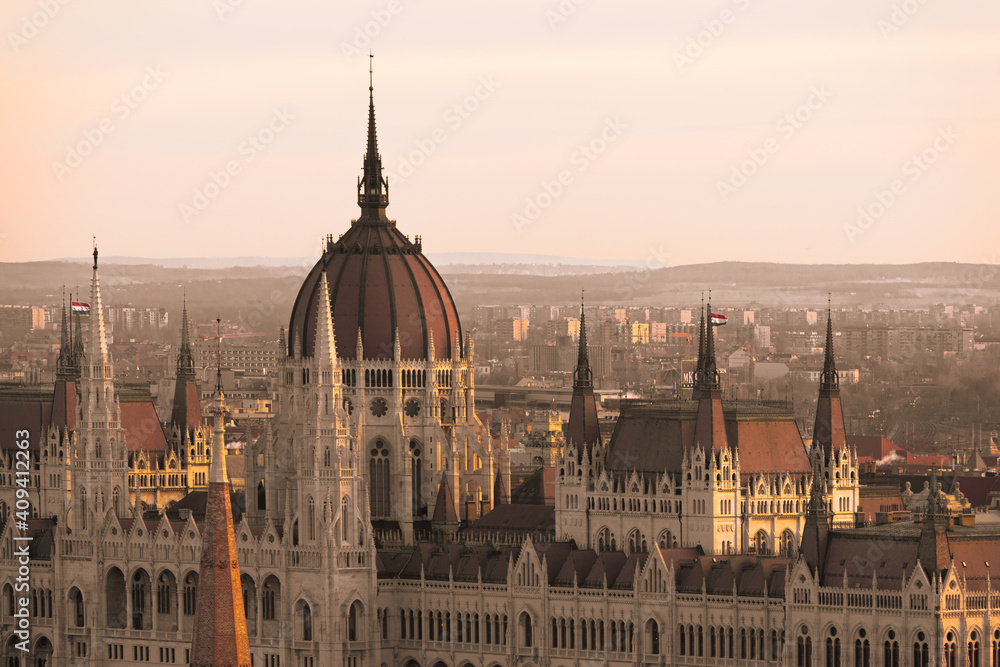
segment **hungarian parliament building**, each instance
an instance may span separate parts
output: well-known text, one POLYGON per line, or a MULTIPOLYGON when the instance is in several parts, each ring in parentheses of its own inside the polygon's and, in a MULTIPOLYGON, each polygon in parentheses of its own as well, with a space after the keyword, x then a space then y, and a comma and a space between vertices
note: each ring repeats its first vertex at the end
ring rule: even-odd
MULTIPOLYGON (((798 667, 1000 666, 1000 592, 991 591, 991 563, 1000 566, 1000 514, 951 512, 933 474, 924 510, 898 523, 870 526, 860 518, 858 455, 847 446, 830 317, 813 439, 807 445, 786 408, 725 402, 720 386, 710 306, 702 313, 698 365, 689 399, 624 405, 612 436, 601 438, 583 315, 568 429, 554 466, 554 505, 514 505, 506 427, 494 432, 476 415, 474 341, 463 328, 447 285, 423 253, 420 236, 409 239, 386 214, 389 193, 377 147, 374 103, 370 93, 366 155, 358 188, 359 216, 340 237, 327 237, 324 254, 303 282, 282 338, 273 420, 245 449, 244 491, 232 497, 240 586, 252 664, 256 667, 577 667, 581 665, 786 665, 798 667)), ((0 657, 3 667, 189 665, 197 606, 212 423, 203 419, 185 311, 170 423, 160 423, 151 403, 116 385, 105 337, 98 263, 95 249, 88 327, 65 315, 56 383, 0 391, 0 657), (19 518, 23 503, 25 485, 30 516, 19 518)))

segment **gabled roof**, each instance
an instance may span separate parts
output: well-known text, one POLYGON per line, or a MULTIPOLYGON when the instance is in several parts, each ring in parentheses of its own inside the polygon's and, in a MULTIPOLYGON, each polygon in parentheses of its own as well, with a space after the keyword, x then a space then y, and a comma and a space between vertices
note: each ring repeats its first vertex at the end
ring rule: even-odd
POLYGON ((126 430, 126 444, 130 452, 135 452, 140 450, 153 453, 162 453, 168 450, 167 440, 157 416, 151 397, 119 392, 119 401, 121 426, 126 430))
MULTIPOLYGON (((696 401, 636 401, 623 403, 622 410, 609 444, 606 460, 610 469, 625 472, 635 470, 648 473, 679 473, 682 468, 684 447, 694 444, 698 406, 696 401)), ((762 405, 751 405, 722 402, 726 439, 730 447, 738 450, 742 474, 787 473, 808 474, 811 466, 792 414, 780 408, 762 405)))

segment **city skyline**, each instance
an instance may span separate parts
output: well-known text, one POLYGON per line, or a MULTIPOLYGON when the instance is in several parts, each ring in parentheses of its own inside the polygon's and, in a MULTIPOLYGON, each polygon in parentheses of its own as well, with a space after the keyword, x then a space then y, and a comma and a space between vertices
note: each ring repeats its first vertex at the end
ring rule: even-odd
POLYGON ((301 1, 295 12, 236 0, 137 7, 114 1, 95 6, 17 1, 0 12, 5 41, 0 77, 18 93, 0 137, 10 201, 0 233, 0 261, 25 261, 82 255, 96 233, 104 255, 167 257, 314 255, 323 234, 341 234, 358 215, 354 189, 364 148, 368 50, 374 51, 379 147, 389 182, 390 212, 404 234, 422 233, 427 252, 531 252, 683 265, 721 260, 836 263, 997 262, 994 219, 1000 198, 988 184, 996 174, 999 44, 1000 10, 983 1, 957 7, 901 2, 796 4, 742 0, 686 9, 636 2, 613 6, 592 2, 511 2, 498 9, 443 2, 413 4, 395 0, 344 9, 301 1))

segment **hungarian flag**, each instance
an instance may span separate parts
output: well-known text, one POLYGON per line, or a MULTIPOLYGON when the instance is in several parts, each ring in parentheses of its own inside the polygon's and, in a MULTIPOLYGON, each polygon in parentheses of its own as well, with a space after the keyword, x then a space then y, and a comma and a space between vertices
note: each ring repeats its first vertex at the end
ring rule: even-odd
POLYGON ((79 313, 89 313, 91 309, 91 304, 87 303, 72 301, 71 303, 72 311, 79 313))
POLYGON ((721 326, 726 324, 728 320, 727 316, 720 314, 715 313, 710 313, 711 322, 712 326, 721 326))

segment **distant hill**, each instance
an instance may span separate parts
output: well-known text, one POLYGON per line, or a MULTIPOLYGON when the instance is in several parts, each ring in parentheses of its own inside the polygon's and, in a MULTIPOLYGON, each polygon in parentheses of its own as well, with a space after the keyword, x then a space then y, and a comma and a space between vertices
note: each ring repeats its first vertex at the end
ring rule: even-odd
MULTIPOLYGON (((898 265, 821 265, 727 262, 670 267, 612 266, 593 264, 498 263, 468 264, 470 258, 525 260, 545 259, 590 262, 594 260, 536 255, 495 255, 488 253, 445 253, 436 263, 463 313, 480 304, 567 304, 579 301, 581 288, 586 290, 588 303, 663 306, 696 306, 702 293, 712 289, 713 301, 723 307, 743 307, 751 303, 821 308, 829 291, 836 307, 882 304, 892 307, 927 306, 934 303, 989 303, 1000 299, 1000 267, 993 265, 933 263, 898 265)), ((286 320, 304 274, 314 265, 311 258, 265 258, 175 259, 102 258, 102 281, 105 303, 175 308, 185 286, 192 309, 244 313, 257 310, 278 321, 286 320)), ((64 289, 89 291, 89 260, 0 263, 0 303, 29 304, 57 304, 64 289)))

